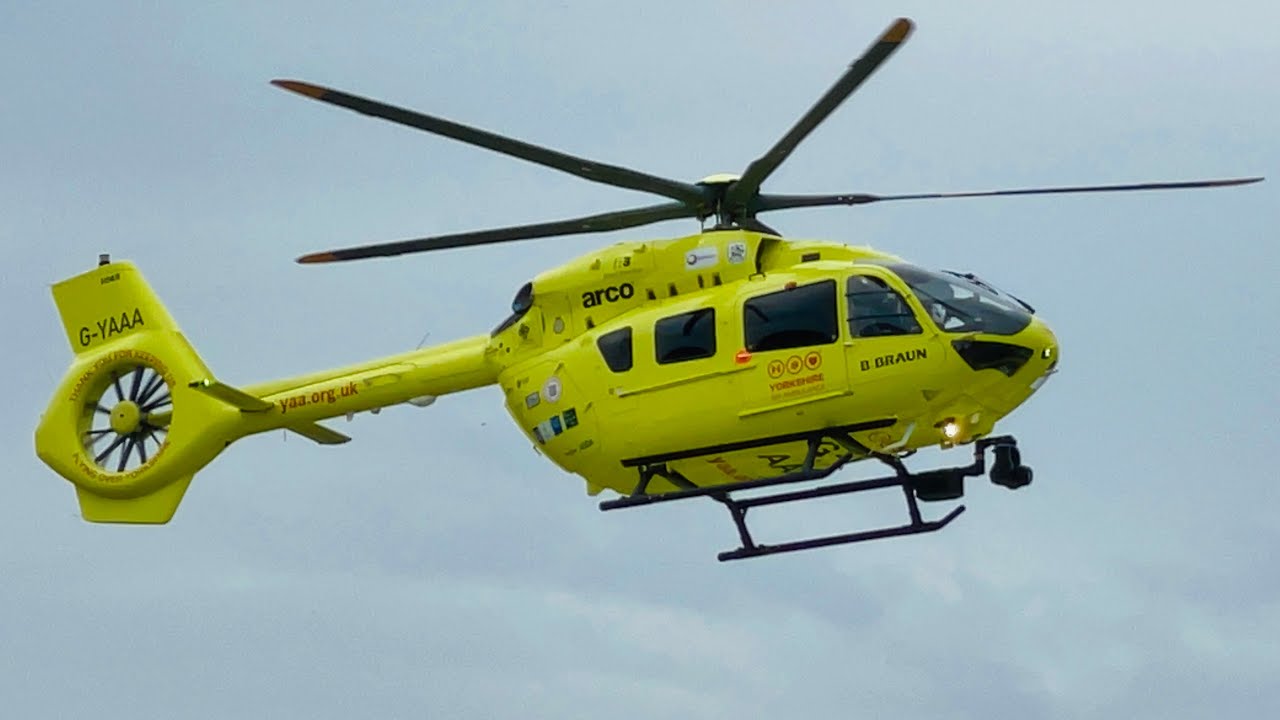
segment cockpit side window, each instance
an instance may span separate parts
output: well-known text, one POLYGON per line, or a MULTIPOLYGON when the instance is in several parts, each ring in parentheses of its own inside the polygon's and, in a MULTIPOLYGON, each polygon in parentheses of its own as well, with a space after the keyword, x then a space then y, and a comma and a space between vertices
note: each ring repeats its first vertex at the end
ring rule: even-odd
POLYGON ((714 356, 716 350, 715 327, 715 314, 713 308, 704 308, 661 319, 656 322, 654 331, 655 339, 656 359, 659 364, 668 364, 710 357, 714 356))
POLYGON ((879 278, 865 275, 856 275, 849 277, 846 296, 848 300, 850 333, 852 337, 870 337, 918 334, 922 333, 921 327, 910 307, 900 295, 879 278))
POLYGON ((749 298, 744 304, 743 315, 746 350, 756 352, 828 344, 835 342, 838 337, 838 326, 835 281, 824 281, 749 298))
POLYGON ((630 370, 633 365, 633 355, 632 328, 628 326, 602 335, 597 340, 597 346, 610 370, 616 373, 624 372, 630 370))
POLYGON ((518 291, 512 302, 512 313, 505 319, 491 332, 491 336, 495 336, 509 328, 517 322, 533 307, 533 283, 525 283, 518 291))

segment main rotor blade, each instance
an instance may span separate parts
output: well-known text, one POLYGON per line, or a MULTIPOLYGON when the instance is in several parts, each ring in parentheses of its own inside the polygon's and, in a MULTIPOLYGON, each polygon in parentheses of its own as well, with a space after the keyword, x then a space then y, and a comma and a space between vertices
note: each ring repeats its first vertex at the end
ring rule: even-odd
POLYGON ((522 240, 545 237, 609 231, 650 224, 666 220, 697 216, 697 210, 681 203, 665 203, 655 205, 559 221, 468 232, 346 248, 308 254, 297 258, 298 263, 321 263, 369 258, 460 247, 522 240))
POLYGON ((705 203, 705 194, 697 186, 617 166, 592 161, 444 119, 300 81, 275 79, 272 84, 307 97, 407 126, 433 133, 575 175, 598 183, 661 195, 700 209, 705 203))
POLYGON ((730 207, 746 207, 750 198, 756 194, 764 180, 790 155, 792 151, 887 59, 909 35, 913 27, 912 21, 899 17, 879 38, 787 133, 767 153, 751 163, 742 176, 727 191, 724 204, 730 207))
POLYGON ((847 194, 829 195, 783 195, 769 194, 759 196, 753 206, 758 211, 763 211, 805 207, 844 205, 858 205, 884 201, 1028 195, 1125 191, 1184 189, 1222 187, 1250 184, 1262 181, 1263 177, 1244 178, 1113 185, 1055 187, 968 192, 932 193, 896 195, 847 194))

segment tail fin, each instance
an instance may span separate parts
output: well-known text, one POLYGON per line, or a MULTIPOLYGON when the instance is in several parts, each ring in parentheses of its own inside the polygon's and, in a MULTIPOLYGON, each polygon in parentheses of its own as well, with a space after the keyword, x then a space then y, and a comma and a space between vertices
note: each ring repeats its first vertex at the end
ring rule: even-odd
POLYGON ((108 344, 113 344, 135 334, 150 331, 177 332, 178 327, 166 309, 135 267, 126 261, 100 265, 97 269, 55 284, 52 292, 71 347, 77 355, 94 352, 108 344))
POLYGON ((57 472, 75 484, 83 516, 97 522, 164 523, 172 517, 194 473, 213 458, 233 437, 238 411, 189 386, 210 377, 208 369, 183 336, 162 303, 133 264, 116 261, 54 285, 53 295, 75 359, 36 429, 36 453, 57 472))

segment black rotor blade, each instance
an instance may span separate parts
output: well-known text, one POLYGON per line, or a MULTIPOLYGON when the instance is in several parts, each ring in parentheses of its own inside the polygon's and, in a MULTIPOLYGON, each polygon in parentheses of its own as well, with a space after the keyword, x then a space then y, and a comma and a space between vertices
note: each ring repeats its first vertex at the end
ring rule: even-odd
POLYGON ((596 162, 510 138, 498 134, 354 95, 299 81, 278 79, 270 81, 274 85, 314 99, 407 126, 433 133, 575 175, 595 182, 664 196, 694 207, 705 205, 706 196, 700 188, 694 185, 617 166, 596 162))
POLYGON ((697 215, 697 209, 681 203, 662 204, 559 221, 459 233, 339 249, 308 254, 297 259, 298 263, 320 263, 360 259, 451 248, 565 235, 611 231, 697 215))
POLYGON ((914 25, 907 18, 898 18, 865 53, 854 62, 844 74, 792 128, 765 154, 751 163, 740 179, 730 186, 725 197, 724 204, 730 207, 746 207, 749 199, 755 195, 763 182, 820 123, 824 120, 886 60, 910 34, 914 25))
POLYGON ((1125 191, 1159 190, 1224 187, 1250 184, 1262 181, 1263 177, 1112 185, 1076 186, 967 192, 931 193, 896 195, 846 194, 826 195, 780 195, 768 194, 759 196, 752 207, 759 212, 792 208, 844 205, 859 205, 885 201, 1030 195, 1125 191))
POLYGON ((139 365, 134 371, 129 397, 130 400, 137 401, 139 396, 139 391, 141 387, 141 383, 144 372, 144 366, 139 365))
POLYGON ((122 436, 127 438, 125 445, 117 466, 117 472, 123 472, 125 469, 132 451, 136 443, 136 439, 131 435, 126 436, 122 436))
POLYGON ((104 450, 95 456, 95 462, 100 464, 116 449, 128 438, 124 435, 117 435, 116 439, 104 450))
POLYGON ((92 430, 86 433, 84 440, 86 449, 91 450, 108 434, 115 431, 111 428, 92 430))
POLYGON ((153 371, 151 376, 146 383, 136 401, 139 405, 143 405, 147 404, 151 397, 158 389, 164 385, 163 376, 153 371))
POLYGON ((170 393, 167 391, 153 399, 148 401, 146 405, 141 408, 144 412, 148 413, 171 404, 171 398, 170 393))

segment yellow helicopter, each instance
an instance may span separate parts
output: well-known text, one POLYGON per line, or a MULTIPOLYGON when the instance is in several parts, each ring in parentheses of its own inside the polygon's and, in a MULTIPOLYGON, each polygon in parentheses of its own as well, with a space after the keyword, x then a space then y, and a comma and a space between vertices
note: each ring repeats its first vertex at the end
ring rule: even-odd
POLYGON ((101 256, 97 268, 54 285, 53 296, 75 357, 35 431, 37 454, 74 486, 86 521, 162 524, 170 520, 194 474, 237 438, 282 427, 325 445, 351 439, 319 421, 399 404, 430 405, 441 396, 496 383, 514 420, 540 454, 583 479, 591 496, 609 488, 621 497, 600 503, 605 510, 709 496, 728 508, 742 545, 718 556, 726 560, 940 530, 965 509, 959 505, 938 520, 924 520, 917 501, 957 500, 966 478, 987 475, 997 485, 1018 489, 1033 480, 1012 436, 994 434, 998 422, 1032 395, 1059 366, 1059 343, 1030 305, 971 274, 930 271, 869 248, 787 239, 757 218, 764 211, 919 199, 1211 187, 1258 183, 1262 178, 903 195, 785 195, 760 192, 763 183, 794 149, 907 39, 913 23, 899 18, 783 137, 740 175, 713 175, 693 184, 595 162, 417 112, 303 82, 277 79, 274 84, 310 98, 457 140, 606 184, 663 196, 663 203, 565 220, 305 254, 299 263, 330 262, 635 227, 680 217, 699 220, 701 231, 683 238, 621 242, 542 273, 517 291, 509 315, 489 333, 347 367, 237 388, 216 380, 134 265, 101 256), (772 544, 756 543, 745 520, 750 508, 897 487, 906 499, 906 524, 772 544), (923 447, 972 445, 971 464, 924 471, 908 470, 903 459, 923 447), (881 479, 823 482, 848 463, 875 458, 893 471, 881 479))

